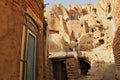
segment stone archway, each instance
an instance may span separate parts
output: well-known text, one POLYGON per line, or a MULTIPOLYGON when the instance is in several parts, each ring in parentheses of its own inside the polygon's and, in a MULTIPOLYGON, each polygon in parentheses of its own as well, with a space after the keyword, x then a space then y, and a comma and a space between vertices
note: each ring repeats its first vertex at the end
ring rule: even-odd
POLYGON ((81 75, 87 75, 88 72, 91 67, 90 63, 84 58, 80 58, 78 59, 79 61, 80 69, 81 75))

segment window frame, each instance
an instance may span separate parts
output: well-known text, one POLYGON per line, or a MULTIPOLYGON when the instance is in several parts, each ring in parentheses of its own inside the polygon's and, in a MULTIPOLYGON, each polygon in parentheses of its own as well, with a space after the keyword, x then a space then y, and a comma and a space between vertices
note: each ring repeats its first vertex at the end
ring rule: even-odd
POLYGON ((35 38, 35 42, 34 45, 35 43, 34 47, 35 45, 34 50, 34 80, 36 80, 36 78, 37 72, 36 74, 37 70, 36 72, 37 68, 37 58, 38 52, 37 48, 39 44, 38 43, 39 37, 38 39, 39 28, 36 22, 35 21, 29 14, 25 13, 24 18, 24 23, 23 27, 22 40, 21 52, 20 65, 20 78, 18 79, 22 80, 26 80, 27 78, 27 59, 26 61, 27 57, 28 53, 27 54, 28 50, 28 36, 30 35, 35 38), (33 26, 30 26, 33 27, 35 29, 37 30, 32 30, 30 27, 29 23, 28 25, 27 22, 33 23, 33 26), (26 18, 27 15, 28 18, 26 18))
MULTIPOLYGON (((36 72, 36 50, 37 42, 37 38, 35 37, 37 37, 33 32, 28 29, 27 31, 27 35, 26 38, 27 36, 26 44, 25 48, 26 46, 25 55, 25 61, 27 61, 28 53, 28 41, 29 35, 33 36, 35 39, 35 44, 34 42, 35 46, 34 44, 34 51, 35 49, 34 54, 34 80, 35 80, 36 72)), ((24 80, 27 80, 27 62, 25 62, 25 72, 24 77, 25 75, 24 79, 25 78, 24 80)))

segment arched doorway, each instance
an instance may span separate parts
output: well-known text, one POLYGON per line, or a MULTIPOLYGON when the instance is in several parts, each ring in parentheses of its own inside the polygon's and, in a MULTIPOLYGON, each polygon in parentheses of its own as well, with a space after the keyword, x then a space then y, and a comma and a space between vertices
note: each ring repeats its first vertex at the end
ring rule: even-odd
POLYGON ((53 74, 54 80, 68 80, 67 75, 66 67, 65 60, 56 60, 54 61, 55 60, 52 61, 53 67, 53 74))
POLYGON ((29 14, 25 13, 24 20, 25 18, 24 23, 24 30, 25 28, 24 32, 25 30, 24 35, 24 46, 23 44, 24 48, 23 58, 22 62, 23 61, 22 76, 22 80, 36 80, 36 73, 37 61, 37 57, 38 49, 37 51, 38 41, 38 34, 39 30, 37 25, 35 21, 29 14))
POLYGON ((88 72, 91 67, 89 63, 83 58, 79 58, 79 62, 81 75, 87 75, 88 72))

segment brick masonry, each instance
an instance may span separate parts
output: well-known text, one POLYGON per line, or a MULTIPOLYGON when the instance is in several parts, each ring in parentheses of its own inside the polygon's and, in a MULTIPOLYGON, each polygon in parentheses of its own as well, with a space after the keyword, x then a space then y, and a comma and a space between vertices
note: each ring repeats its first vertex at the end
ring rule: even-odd
POLYGON ((79 70, 78 66, 77 59, 73 58, 70 58, 66 59, 66 60, 65 64, 66 62, 66 67, 68 80, 77 80, 79 76, 79 74, 78 70, 79 70))
MULTIPOLYGON (((79 71, 79 67, 78 64, 79 66, 77 59, 76 59, 73 57, 69 58, 65 58, 64 61, 66 68, 67 76, 68 80, 77 80, 79 78, 79 74, 80 76, 78 69, 79 71)), ((50 65, 49 69, 50 75, 50 80, 53 80, 53 75, 54 77, 53 72, 54 69, 53 68, 52 60, 49 61, 49 67, 50 65)), ((59 60, 61 59, 57 59, 55 60, 59 60)))
POLYGON ((112 14, 113 18, 115 21, 116 28, 115 37, 113 43, 113 51, 115 59, 115 61, 117 68, 119 71, 120 73, 120 12, 119 14, 120 10, 120 6, 119 8, 120 0, 115 0, 114 2, 114 6, 112 8, 113 10, 112 14))

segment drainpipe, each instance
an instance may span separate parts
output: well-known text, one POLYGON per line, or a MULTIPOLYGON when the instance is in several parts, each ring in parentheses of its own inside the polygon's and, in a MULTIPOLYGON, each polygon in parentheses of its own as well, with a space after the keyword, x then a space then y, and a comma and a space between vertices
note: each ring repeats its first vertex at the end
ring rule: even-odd
POLYGON ((42 35, 46 36, 44 38, 44 46, 45 44, 44 49, 44 79, 47 80, 47 76, 50 76, 46 74, 48 74, 47 69, 48 71, 47 65, 48 67, 47 63, 48 65, 48 25, 46 20, 44 20, 44 34, 42 35))

